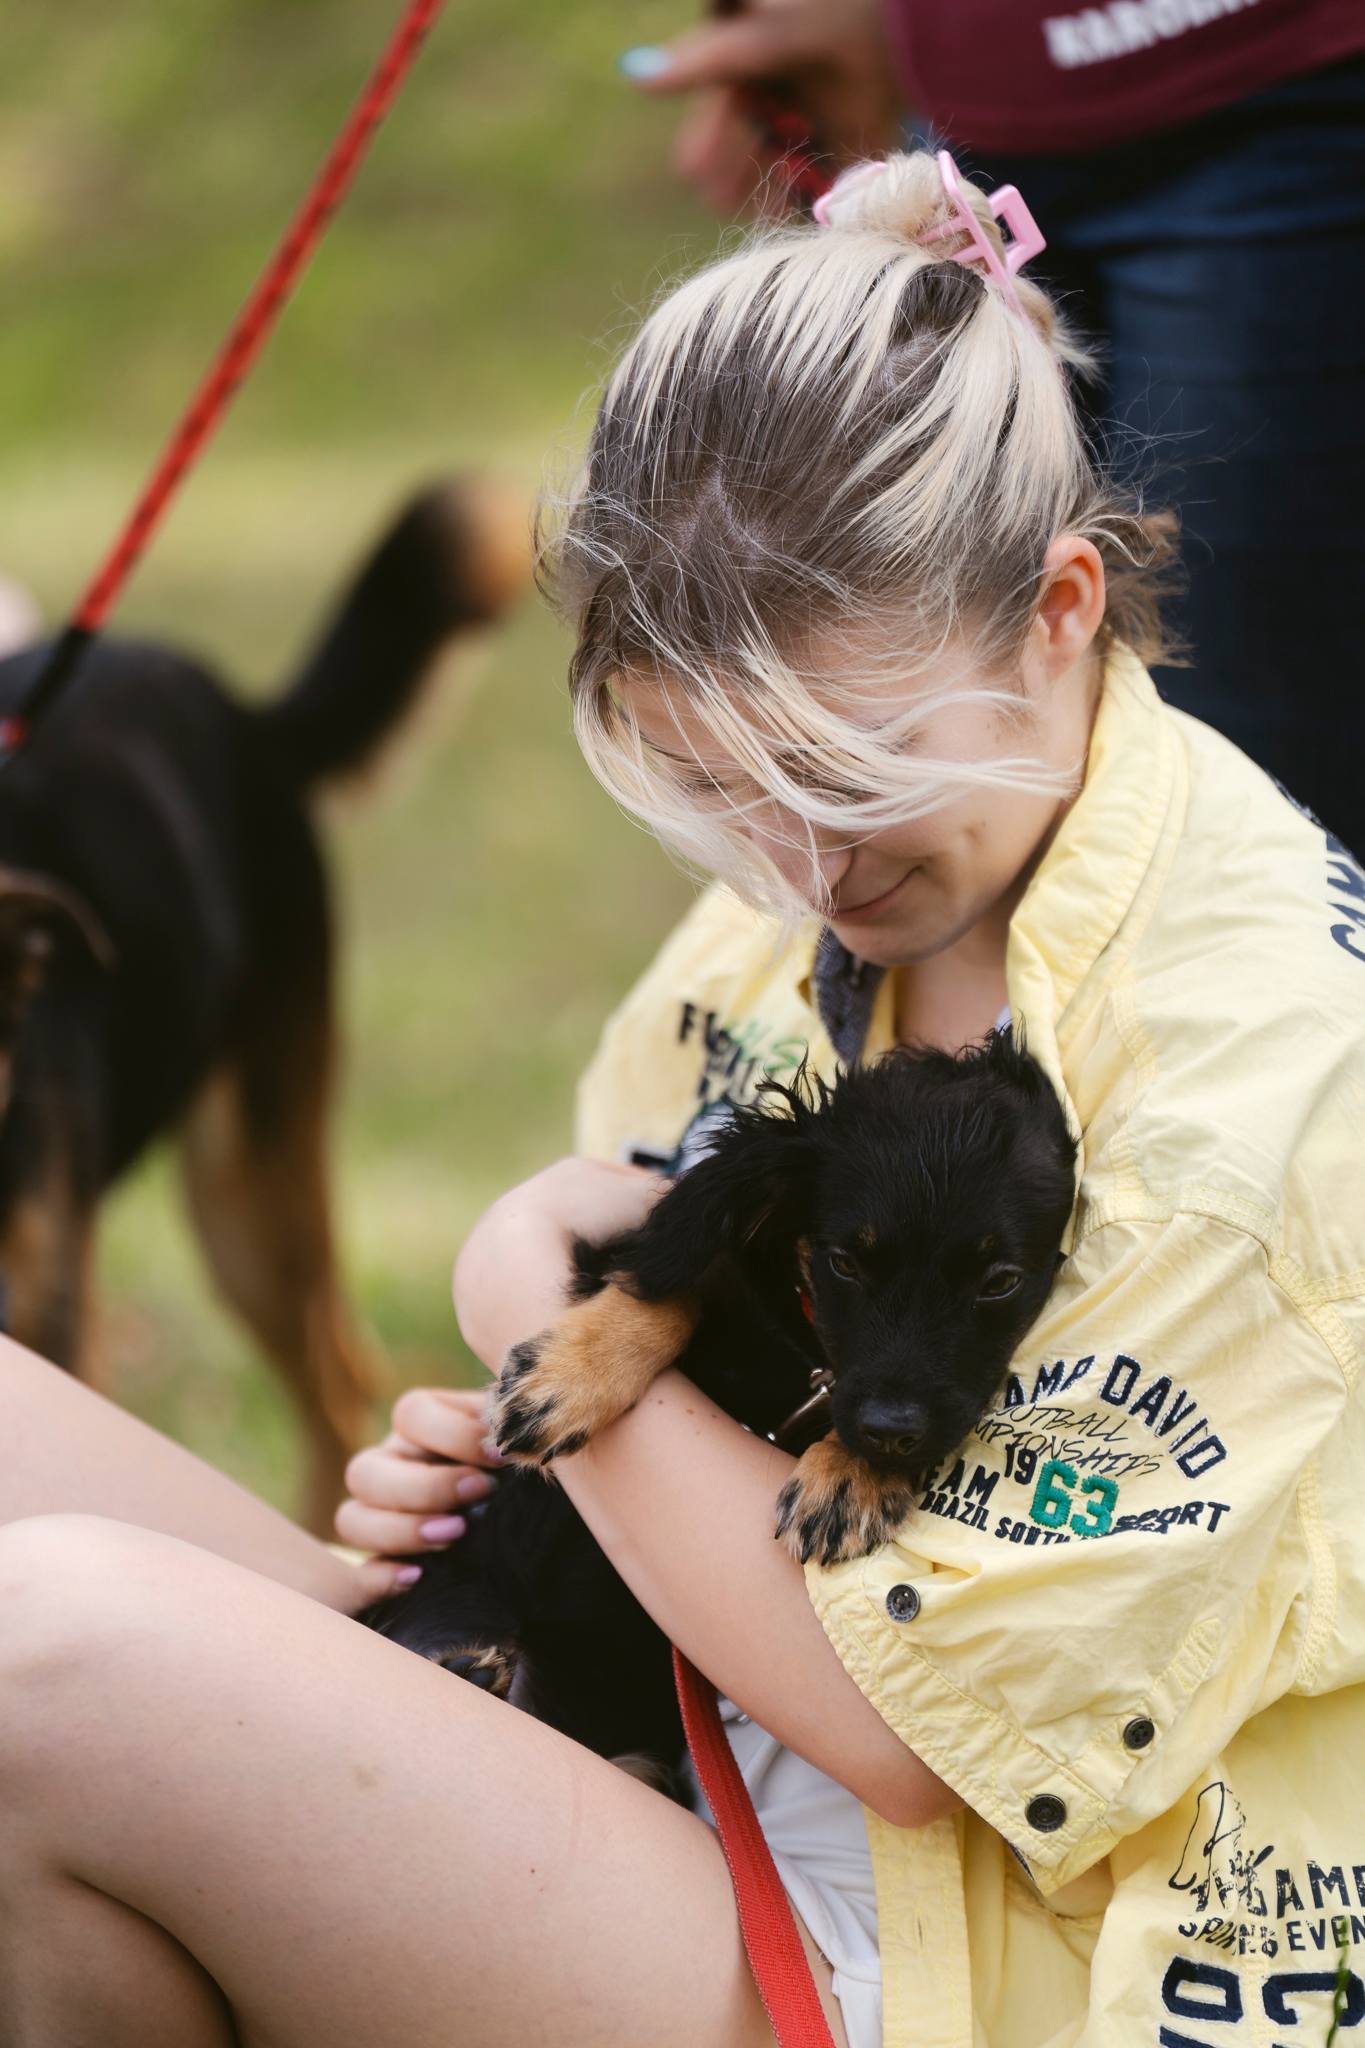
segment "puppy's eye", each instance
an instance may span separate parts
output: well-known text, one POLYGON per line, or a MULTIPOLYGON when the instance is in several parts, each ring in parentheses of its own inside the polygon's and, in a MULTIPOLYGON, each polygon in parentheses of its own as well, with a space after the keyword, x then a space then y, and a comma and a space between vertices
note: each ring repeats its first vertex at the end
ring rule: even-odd
POLYGON ((1002 1301, 1013 1295, 1022 1283, 1024 1276, 1023 1270, 1015 1266, 1001 1264, 994 1267, 985 1275, 979 1288, 977 1299, 994 1302, 1002 1301))
POLYGON ((859 1277, 857 1265, 850 1255, 838 1248, 830 1248, 826 1254, 828 1264, 832 1273, 837 1277, 846 1281, 856 1281, 859 1277))

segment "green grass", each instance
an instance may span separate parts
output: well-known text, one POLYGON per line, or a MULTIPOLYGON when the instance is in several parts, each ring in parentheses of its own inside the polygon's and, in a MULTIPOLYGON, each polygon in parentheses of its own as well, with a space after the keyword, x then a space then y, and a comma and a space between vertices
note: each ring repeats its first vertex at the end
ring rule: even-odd
MULTIPOLYGON (((532 489, 548 455, 561 467, 583 427, 580 397, 603 373, 605 347, 667 272, 705 251, 713 232, 674 189, 666 168, 669 115, 636 100, 612 72, 616 50, 679 24, 671 7, 453 0, 296 302, 141 569, 116 622, 202 649, 249 691, 275 687, 355 554, 414 480, 453 467, 493 469, 532 489)), ((573 1083, 601 1022, 686 899, 686 885, 590 783, 569 736, 562 632, 532 600, 478 645, 459 651, 372 790, 331 804, 325 821, 344 940, 345 1083, 336 1126, 336 1191, 351 1295, 391 1363, 392 1386, 469 1376, 448 1305, 453 1251, 482 1205, 568 1145, 573 1083)), ((28 10, 14 25, 0 88, 0 256, 8 286, 0 349, 6 487, 0 495, 0 567, 31 584, 54 619, 72 602, 315 165, 389 26, 392 8, 349 0, 76 1, 59 11, 28 10)), ((101 1251, 101 1344, 113 1392, 150 1419, 280 1503, 293 1498, 298 1448, 286 1400, 246 1337, 215 1305, 182 1220, 172 1159, 156 1154, 107 1205, 101 1251)))

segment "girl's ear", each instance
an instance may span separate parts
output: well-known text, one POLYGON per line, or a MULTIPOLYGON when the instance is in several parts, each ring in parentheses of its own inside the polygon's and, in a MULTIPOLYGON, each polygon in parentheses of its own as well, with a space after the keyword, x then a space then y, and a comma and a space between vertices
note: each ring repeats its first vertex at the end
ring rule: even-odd
POLYGON ((1041 593, 1033 627, 1043 665, 1052 676, 1070 667, 1089 647, 1104 617, 1106 590, 1103 562, 1092 541, 1070 533, 1053 540, 1044 556, 1041 593))
POLYGON ((814 1145, 798 1120, 760 1108, 745 1108, 722 1130, 711 1152, 690 1169, 659 1201, 636 1238, 629 1264, 647 1298, 659 1298, 698 1287, 711 1267, 723 1256, 741 1258, 780 1234, 795 1238, 803 1230, 814 1170, 814 1145))

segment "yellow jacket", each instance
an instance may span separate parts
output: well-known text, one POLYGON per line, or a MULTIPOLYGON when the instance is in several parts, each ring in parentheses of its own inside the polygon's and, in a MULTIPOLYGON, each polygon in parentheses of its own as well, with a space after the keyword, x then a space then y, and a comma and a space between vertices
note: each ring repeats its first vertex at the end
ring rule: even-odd
MULTIPOLYGON (((1082 1146, 1067 1260, 998 1400, 892 1541, 862 1562, 808 1571, 809 1594, 843 1663, 886 1720, 967 1802, 955 1818, 907 1832, 867 1814, 878 1894, 887 2048, 1233 2048, 1326 2041, 1340 1950, 1347 1951, 1341 2042, 1365 2038, 1365 1286, 1365 875, 1225 739, 1162 704, 1141 665, 1121 650, 1109 663, 1084 787, 1015 914, 1006 962, 1011 1006, 1062 1095, 1082 1146)), ((583 1149, 669 1158, 706 1105, 810 1056, 827 1073, 836 1054, 813 1001, 814 929, 778 951, 770 929, 723 892, 701 899, 612 1021, 581 1092, 583 1149)), ((891 1043, 890 977, 872 1000, 867 1051, 891 1043)))

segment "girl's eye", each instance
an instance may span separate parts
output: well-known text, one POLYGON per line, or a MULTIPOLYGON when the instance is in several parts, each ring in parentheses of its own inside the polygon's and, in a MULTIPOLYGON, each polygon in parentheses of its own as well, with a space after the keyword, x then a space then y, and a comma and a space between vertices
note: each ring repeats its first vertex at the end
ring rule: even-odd
POLYGON ((830 1269, 835 1276, 845 1281, 856 1281, 858 1277, 858 1269, 855 1262, 845 1251, 832 1247, 826 1254, 830 1269))
POLYGON ((1013 1295, 1022 1283, 1024 1276, 1023 1270, 1015 1266, 1001 1264, 990 1269, 979 1287, 977 1299, 995 1302, 1002 1301, 1013 1295))
POLYGON ((732 803, 744 796, 740 778, 708 773, 704 771, 685 771, 675 775, 676 785, 684 796, 696 799, 732 803))

